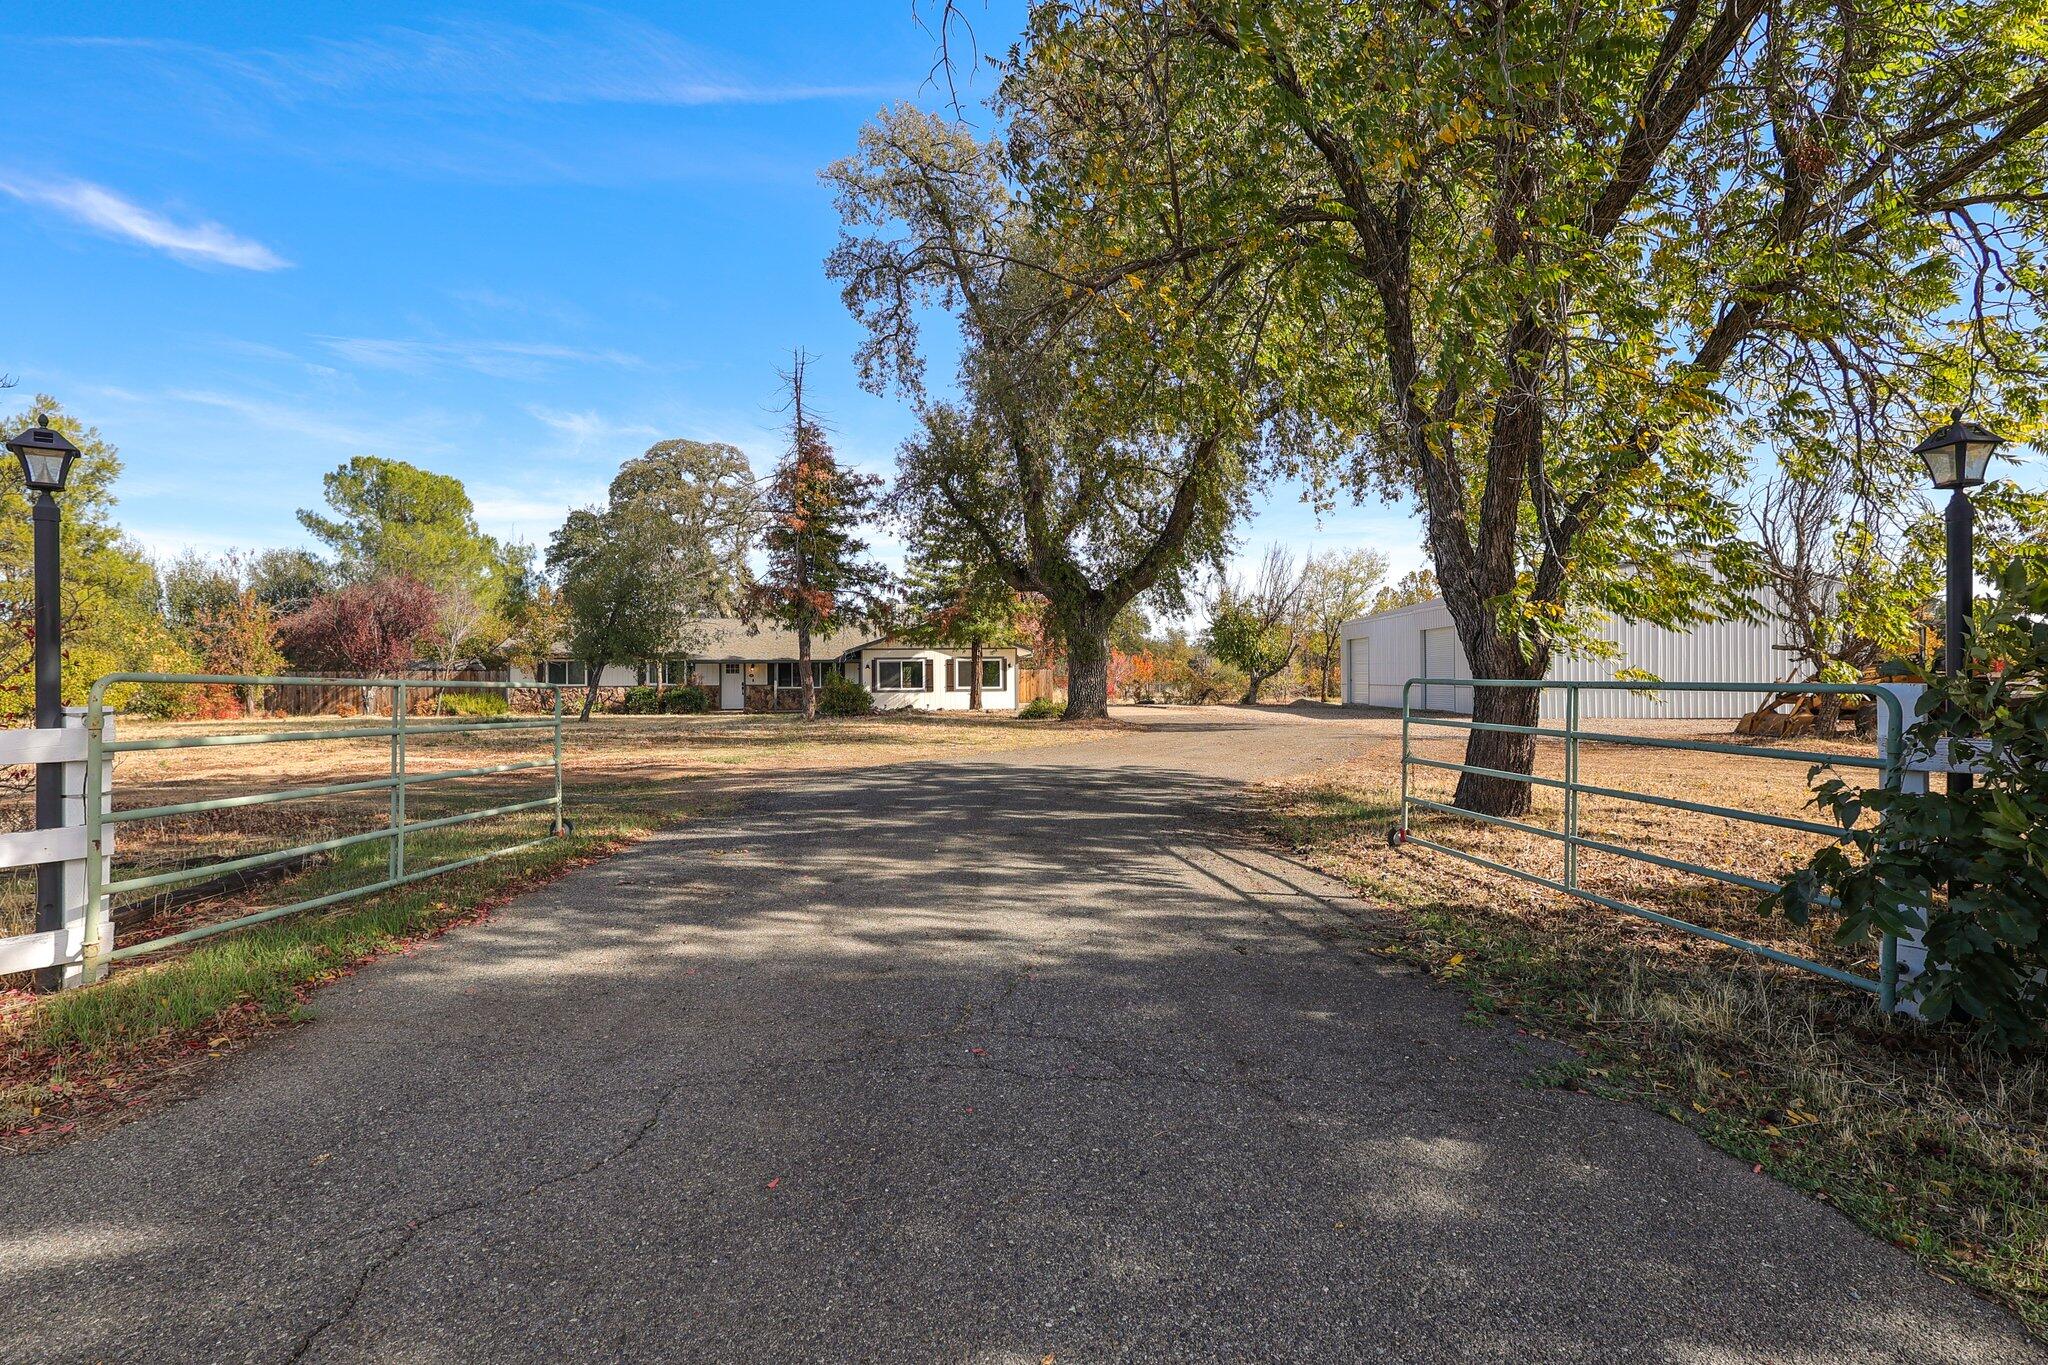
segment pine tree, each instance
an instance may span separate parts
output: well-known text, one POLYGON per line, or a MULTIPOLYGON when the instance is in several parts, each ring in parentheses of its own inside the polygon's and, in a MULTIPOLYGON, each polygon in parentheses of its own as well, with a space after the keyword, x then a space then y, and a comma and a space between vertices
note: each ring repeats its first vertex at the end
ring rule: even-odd
POLYGON ((790 370, 782 373, 791 413, 788 448, 772 475, 765 495, 767 570, 752 592, 753 611, 793 628, 797 636, 804 718, 816 719, 817 701, 811 654, 813 638, 869 616, 888 584, 887 572, 866 558, 867 545, 854 531, 875 502, 880 479, 847 469, 835 459, 816 411, 806 406, 806 371, 810 356, 798 349, 790 370))
POLYGON ((906 592, 911 622, 901 634, 913 642, 952 648, 968 648, 970 655, 969 709, 982 711, 982 659, 986 648, 1018 644, 1023 600, 996 568, 956 547, 970 542, 939 537, 931 547, 913 555, 906 572, 906 592))

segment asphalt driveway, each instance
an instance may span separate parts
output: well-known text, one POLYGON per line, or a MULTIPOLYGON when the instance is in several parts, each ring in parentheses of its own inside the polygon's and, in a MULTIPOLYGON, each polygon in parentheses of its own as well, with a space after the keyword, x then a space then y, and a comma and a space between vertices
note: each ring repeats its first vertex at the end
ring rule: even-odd
POLYGON ((1243 781, 1336 760, 1369 740, 1367 723, 1225 710, 1143 714, 1144 732, 986 758, 838 774, 761 795, 744 814, 690 825, 516 902, 492 921, 365 970, 317 997, 316 1019, 221 1068, 193 1098, 92 1141, 0 1164, 0 1357, 9 1360, 563 1360, 1078 1362, 1188 1360, 2008 1361, 2039 1358, 2013 1320, 1653 1113, 1530 1084, 1551 1053, 1510 1031, 1466 1025, 1459 996, 1346 949, 1332 930, 1363 909, 1338 886, 1230 833, 1243 781))

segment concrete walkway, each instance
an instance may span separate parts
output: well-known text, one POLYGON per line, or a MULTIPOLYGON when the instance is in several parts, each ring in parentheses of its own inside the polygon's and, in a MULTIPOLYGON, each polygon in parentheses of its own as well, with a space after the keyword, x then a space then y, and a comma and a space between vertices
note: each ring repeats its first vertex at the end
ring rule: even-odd
POLYGON ((1219 1361, 2006 1361, 2038 1358, 2014 1321, 1653 1113, 1529 1084, 1550 1054, 1510 1031, 1465 1025, 1459 996, 1331 943, 1352 903, 1341 888, 1227 833, 1242 781, 1339 759, 1385 725, 1222 710, 1139 713, 1147 732, 981 759, 880 769, 765 796, 746 814, 691 826, 519 901, 491 922, 364 971, 318 997, 317 1019, 224 1066, 194 1098, 88 1143, 0 1165, 0 1359, 53 1360, 1219 1361))

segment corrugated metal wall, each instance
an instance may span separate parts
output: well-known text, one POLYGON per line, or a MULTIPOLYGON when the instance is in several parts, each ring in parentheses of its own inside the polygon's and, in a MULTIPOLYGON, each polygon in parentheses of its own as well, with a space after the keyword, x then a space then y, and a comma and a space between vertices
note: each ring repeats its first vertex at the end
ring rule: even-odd
MULTIPOLYGON (((1681 632, 1646 624, 1610 621, 1602 634, 1618 649, 1614 658, 1563 657, 1554 663, 1550 676, 1556 680, 1606 681, 1625 668, 1642 669, 1667 682, 1766 682, 1787 678, 1793 666, 1789 654, 1772 647, 1785 639, 1782 623, 1769 619, 1758 622, 1714 622, 1681 632)), ((1367 672, 1362 695, 1347 678, 1346 698, 1375 706, 1400 707, 1402 686, 1409 678, 1424 676, 1424 632, 1452 627, 1450 615, 1440 600, 1353 620, 1344 627, 1345 638, 1366 640, 1367 672)), ((1640 693, 1624 691, 1582 693, 1581 716, 1667 719, 1736 718, 1756 708, 1766 693, 1640 693)), ((1470 714, 1471 688, 1433 689, 1432 706, 1470 714)), ((1563 694, 1546 691, 1543 710, 1547 716, 1563 716, 1563 694)), ((1453 643, 1454 678, 1472 676, 1461 647, 1453 643)), ((1415 703, 1424 704, 1418 688, 1415 703)))

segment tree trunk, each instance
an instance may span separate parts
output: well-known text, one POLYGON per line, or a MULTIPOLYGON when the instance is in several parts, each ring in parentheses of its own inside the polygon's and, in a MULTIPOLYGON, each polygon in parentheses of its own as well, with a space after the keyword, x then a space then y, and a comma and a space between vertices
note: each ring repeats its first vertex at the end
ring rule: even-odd
POLYGON ((580 721, 587 722, 591 717, 601 681, 604 664, 601 662, 594 665, 587 665, 586 690, 580 713, 580 721))
POLYGON ((1068 632, 1066 641, 1069 679, 1067 705, 1062 717, 1063 721, 1107 718, 1109 650, 1107 641, 1108 625, 1107 620, 1068 632))
POLYGON ((803 714, 805 721, 814 721, 817 717, 817 706, 816 691, 811 668, 811 636, 809 622, 800 620, 797 625, 799 656, 799 669, 803 714))
POLYGON ((983 643, 978 637, 970 642, 970 711, 979 712, 983 710, 982 675, 983 643))
MULTIPOLYGON (((1453 802, 1460 808, 1485 814, 1513 817, 1527 814, 1531 807, 1531 784, 1467 772, 1460 775, 1453 802)), ((1475 729, 1469 733, 1464 761, 1469 765, 1517 773, 1532 773, 1536 748, 1536 736, 1475 729)), ((1497 688, 1475 683, 1473 718, 1475 722, 1535 727, 1540 716, 1541 690, 1534 688, 1497 688)))
POLYGON ((1240 705, 1256 705, 1258 701, 1260 688, 1264 680, 1259 674, 1249 674, 1246 691, 1241 699, 1240 705))

